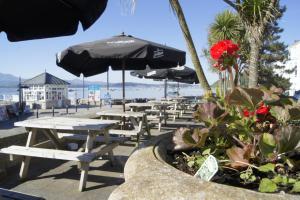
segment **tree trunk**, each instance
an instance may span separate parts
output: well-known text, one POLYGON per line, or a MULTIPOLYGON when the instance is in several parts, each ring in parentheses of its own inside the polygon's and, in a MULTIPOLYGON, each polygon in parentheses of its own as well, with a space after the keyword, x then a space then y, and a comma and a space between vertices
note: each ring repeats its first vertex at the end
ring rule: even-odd
POLYGON ((192 61, 196 72, 200 83, 203 89, 207 92, 211 91, 211 88, 208 82, 204 73, 195 47, 193 41, 187 24, 180 4, 178 0, 169 0, 172 7, 176 14, 178 18, 179 23, 188 47, 189 52, 191 56, 192 61))
POLYGON ((258 73, 259 55, 259 50, 261 46, 261 36, 259 28, 257 28, 255 32, 253 28, 250 35, 249 33, 248 39, 250 44, 250 54, 249 73, 249 80, 248 87, 251 88, 257 87, 258 83, 258 73))

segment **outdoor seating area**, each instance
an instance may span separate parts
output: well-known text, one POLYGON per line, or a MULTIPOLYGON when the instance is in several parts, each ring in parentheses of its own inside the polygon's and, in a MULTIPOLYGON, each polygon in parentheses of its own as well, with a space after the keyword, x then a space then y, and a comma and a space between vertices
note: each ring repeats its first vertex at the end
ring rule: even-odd
POLYGON ((0 0, 0 166, 0 200, 103 200, 187 200, 191 199, 210 200, 254 200, 258 199, 287 200, 300 200, 300 40, 297 28, 300 2, 289 0, 222 0, 206 1, 154 0, 150 1, 128 0, 61 0, 57 1, 41 0, 0 0))
MULTIPOLYGON (((152 138, 164 133, 172 133, 176 127, 168 127, 168 123, 182 123, 182 120, 176 118, 175 122, 170 118, 165 118, 166 124, 161 120, 154 119, 162 119, 163 111, 150 115, 147 110, 135 112, 130 110, 132 105, 128 103, 124 113, 119 105, 112 109, 102 109, 97 112, 98 108, 94 108, 95 111, 90 110, 89 112, 95 112, 96 119, 78 118, 74 116, 54 117, 43 117, 35 119, 31 119, 15 123, 15 126, 24 127, 28 133, 27 141, 25 146, 13 145, 1 149, 0 153, 9 155, 11 160, 16 160, 21 159, 21 165, 19 169, 19 180, 25 180, 24 184, 8 177, 6 181, 8 183, 14 182, 21 191, 23 186, 35 181, 36 178, 42 180, 34 175, 36 170, 47 170, 53 171, 52 164, 48 164, 44 165, 44 163, 56 163, 62 161, 72 164, 76 163, 80 174, 72 173, 72 182, 77 184, 77 190, 82 191, 90 191, 89 174, 93 172, 93 166, 99 165, 99 161, 106 166, 102 173, 107 174, 110 170, 123 168, 126 161, 120 153, 125 154, 127 158, 136 146, 152 138), (40 140, 42 134, 44 139, 40 140)), ((162 101, 157 100, 146 104, 154 105, 153 109, 161 108, 161 105, 165 105, 166 117, 169 109, 166 105, 173 105, 162 101)), ((133 106, 140 107, 145 106, 145 103, 134 103, 133 106)), ((32 193, 29 189, 28 193, 43 197, 40 193, 32 193)), ((0 188, 7 184, 0 181, 0 188)), ((13 171, 18 171, 16 167, 13 171)), ((43 180, 47 181, 47 177, 43 180)))

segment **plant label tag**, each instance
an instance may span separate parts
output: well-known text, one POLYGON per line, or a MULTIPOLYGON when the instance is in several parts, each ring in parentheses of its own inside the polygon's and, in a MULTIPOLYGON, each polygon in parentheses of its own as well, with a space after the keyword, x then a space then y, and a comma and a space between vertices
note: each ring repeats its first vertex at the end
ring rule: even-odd
POLYGON ((210 181, 215 174, 217 173, 218 169, 218 163, 215 157, 211 155, 208 156, 208 157, 201 166, 199 170, 198 170, 194 176, 195 177, 199 178, 206 181, 210 181))

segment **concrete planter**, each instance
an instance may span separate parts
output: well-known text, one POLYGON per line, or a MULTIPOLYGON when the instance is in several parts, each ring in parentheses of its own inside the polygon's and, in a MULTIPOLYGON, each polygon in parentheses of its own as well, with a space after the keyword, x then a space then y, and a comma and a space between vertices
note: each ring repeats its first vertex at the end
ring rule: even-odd
POLYGON ((166 153, 171 141, 170 133, 166 135, 162 135, 152 140, 142 148, 136 151, 129 157, 124 170, 125 182, 112 192, 108 200, 127 200, 142 199, 149 200, 153 199, 180 200, 189 199, 193 200, 195 199, 200 200, 204 199, 211 200, 245 200, 269 199, 276 200, 296 200, 300 197, 286 194, 268 194, 260 193, 249 190, 219 184, 211 182, 202 181, 176 169, 165 162, 168 158, 166 153))

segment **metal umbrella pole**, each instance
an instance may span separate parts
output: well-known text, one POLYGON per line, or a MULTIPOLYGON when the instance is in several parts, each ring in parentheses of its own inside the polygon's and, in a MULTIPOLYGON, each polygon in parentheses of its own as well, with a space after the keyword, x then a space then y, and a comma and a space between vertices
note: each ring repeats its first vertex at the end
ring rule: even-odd
POLYGON ((167 99, 167 94, 168 80, 166 79, 164 79, 164 98, 167 99))
POLYGON ((107 94, 109 94, 109 69, 107 72, 107 94))
POLYGON ((179 82, 177 82, 177 96, 179 96, 179 82))
POLYGON ((123 112, 125 112, 125 60, 123 60, 122 63, 122 98, 123 108, 123 112))

